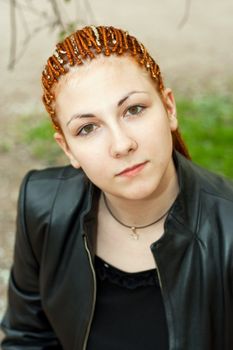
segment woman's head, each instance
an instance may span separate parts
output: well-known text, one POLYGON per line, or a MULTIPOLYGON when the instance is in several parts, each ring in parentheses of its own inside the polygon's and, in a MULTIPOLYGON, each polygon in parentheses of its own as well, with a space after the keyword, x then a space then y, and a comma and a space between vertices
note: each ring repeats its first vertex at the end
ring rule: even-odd
MULTIPOLYGON (((74 80, 71 76, 76 76, 76 84, 85 78, 85 74, 80 74, 85 70, 90 68, 94 71, 94 62, 99 70, 98 60, 104 66, 108 63, 113 65, 120 60, 126 65, 137 64, 141 69, 141 73, 147 77, 155 87, 155 91, 159 94, 166 109, 167 107, 165 100, 166 90, 164 86, 159 67, 155 62, 146 49, 136 38, 124 31, 113 27, 98 27, 90 26, 77 31, 69 36, 62 42, 58 43, 54 54, 48 59, 47 64, 42 74, 42 81, 44 90, 43 101, 48 112, 49 113, 56 131, 65 139, 64 127, 62 127, 62 121, 58 114, 58 95, 65 85, 74 80), (122 59, 128 56, 128 60, 122 59)), ((172 131, 173 147, 188 157, 188 153, 184 145, 177 128, 172 131)), ((77 96, 78 101, 82 104, 81 99, 77 96)), ((98 89, 97 85, 94 89, 98 89)))
POLYGON ((97 59, 72 71, 61 77, 56 90, 56 114, 63 133, 55 132, 55 138, 66 154, 74 167, 81 168, 90 180, 99 188, 106 193, 131 199, 141 199, 149 196, 158 188, 167 188, 174 177, 174 169, 172 163, 172 134, 177 128, 177 123, 174 99, 170 89, 164 89, 162 99, 152 81, 145 72, 142 72, 142 68, 129 57, 109 57, 99 56, 97 59))

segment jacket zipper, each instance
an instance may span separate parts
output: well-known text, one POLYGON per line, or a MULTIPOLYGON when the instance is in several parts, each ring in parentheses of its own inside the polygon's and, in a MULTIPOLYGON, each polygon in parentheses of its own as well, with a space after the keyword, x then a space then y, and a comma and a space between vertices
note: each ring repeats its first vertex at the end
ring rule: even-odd
POLYGON ((96 300, 96 292, 97 288, 96 277, 94 267, 93 265, 90 251, 88 247, 86 235, 84 235, 84 242, 85 248, 87 252, 93 276, 94 286, 94 292, 92 305, 91 314, 86 332, 83 345, 83 350, 86 350, 87 342, 90 331, 91 325, 93 319, 95 306, 96 300))
MULTIPOLYGON (((163 301, 164 305, 165 312, 167 323, 168 331, 168 335, 169 333, 169 326, 168 322, 167 313, 166 308, 167 310, 166 304, 164 300, 164 294, 163 287, 161 279, 160 271, 156 260, 155 254, 153 252, 154 259, 156 264, 157 270, 157 274, 158 278, 161 291, 163 301)), ((170 336, 169 338, 169 344, 170 344, 170 336)), ((169 345, 169 349, 170 349, 170 345, 169 345)))
POLYGON ((160 272, 157 262, 155 257, 154 255, 155 264, 156 262, 157 272, 159 283, 161 290, 162 292, 163 290, 163 288, 161 279, 160 272))
POLYGON ((157 274, 159 282, 159 285, 161 289, 162 292, 163 290, 163 288, 161 278, 158 264, 156 260, 155 253, 154 254, 152 246, 151 244, 151 249, 155 262, 157 270, 157 274))

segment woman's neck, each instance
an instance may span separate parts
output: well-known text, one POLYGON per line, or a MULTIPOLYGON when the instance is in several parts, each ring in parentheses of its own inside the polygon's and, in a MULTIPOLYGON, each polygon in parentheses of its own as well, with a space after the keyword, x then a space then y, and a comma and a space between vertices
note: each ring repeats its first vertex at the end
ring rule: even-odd
MULTIPOLYGON (((153 222, 158 219, 166 213, 172 205, 178 195, 179 189, 177 174, 176 173, 174 165, 173 168, 169 174, 164 176, 154 192, 149 196, 142 199, 138 199, 134 200, 115 196, 108 193, 105 193, 106 200, 110 210, 119 221, 127 225, 134 226, 140 226, 147 225, 153 222)), ((105 206, 106 211, 109 211, 106 207, 103 202, 103 196, 101 196, 101 200, 104 207, 105 206)))

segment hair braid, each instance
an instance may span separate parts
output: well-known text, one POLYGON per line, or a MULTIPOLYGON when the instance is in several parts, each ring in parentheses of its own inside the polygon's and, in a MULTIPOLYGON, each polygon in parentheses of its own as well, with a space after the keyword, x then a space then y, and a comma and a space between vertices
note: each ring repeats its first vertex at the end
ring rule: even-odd
POLYGON ((66 38, 63 43, 67 56, 70 66, 73 66, 74 65, 74 61, 72 56, 74 55, 73 48, 72 50, 72 45, 69 39, 70 38, 66 38))
POLYGON ((112 29, 114 34, 112 37, 112 45, 113 43, 112 52, 114 53, 116 52, 119 44, 119 31, 115 28, 111 27, 111 31, 112 29))
POLYGON ((86 35, 84 31, 83 31, 79 33, 78 32, 78 36, 82 50, 85 56, 89 55, 88 56, 92 59, 95 57, 94 53, 88 48, 88 44, 85 43, 86 38, 87 39, 86 35))
POLYGON ((118 35, 119 39, 119 45, 118 54, 121 55, 122 54, 124 49, 123 44, 122 36, 122 32, 119 32, 119 37, 118 35))
POLYGON ((123 34, 124 48, 126 50, 128 50, 128 43, 127 38, 128 32, 124 32, 121 34, 123 34))
POLYGON ((93 35, 93 31, 91 30, 94 30, 90 27, 87 27, 83 29, 83 30, 87 36, 89 40, 90 45, 89 46, 93 45, 97 53, 101 53, 101 49, 98 44, 93 35))

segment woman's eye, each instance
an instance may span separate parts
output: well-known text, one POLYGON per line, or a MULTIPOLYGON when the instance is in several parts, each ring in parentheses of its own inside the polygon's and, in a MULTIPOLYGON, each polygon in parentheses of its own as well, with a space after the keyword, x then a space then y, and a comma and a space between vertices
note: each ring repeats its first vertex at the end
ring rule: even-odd
POLYGON ((144 107, 140 105, 135 105, 130 107, 129 107, 126 112, 126 116, 131 115, 137 115, 139 114, 143 111, 145 107, 144 107))
POLYGON ((85 136, 93 132, 97 127, 96 125, 92 124, 89 124, 85 125, 79 130, 77 134, 81 136, 85 136))

